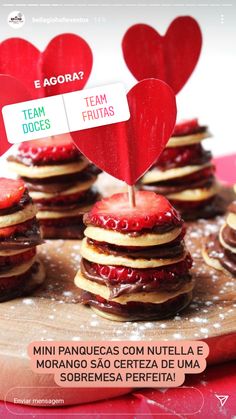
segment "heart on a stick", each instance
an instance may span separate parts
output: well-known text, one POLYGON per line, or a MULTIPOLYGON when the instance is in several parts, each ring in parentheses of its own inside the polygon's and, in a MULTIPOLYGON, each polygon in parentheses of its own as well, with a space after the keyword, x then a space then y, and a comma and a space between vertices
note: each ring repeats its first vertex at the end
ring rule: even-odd
POLYGON ((174 128, 176 117, 176 105, 175 96, 171 88, 165 83, 159 80, 153 79, 147 79, 136 84, 127 95, 131 118, 127 121, 70 133, 72 138, 82 153, 91 161, 101 169, 118 179, 125 181, 127 184, 132 185, 146 172, 159 157, 170 137, 174 128))
POLYGON ((0 73, 13 76, 20 80, 32 94, 33 98, 55 95, 83 89, 88 79, 91 72, 93 60, 92 52, 89 46, 83 38, 73 34, 61 34, 51 40, 45 50, 41 52, 32 44, 24 39, 16 38, 11 38, 4 41, 0 44, 0 73), (35 88, 35 81, 40 80, 40 88, 35 88), (46 80, 46 85, 44 86, 45 77, 48 81, 51 77, 50 86, 46 80), (77 72, 77 76, 72 76, 77 72))
POLYGON ((65 93, 78 90, 82 90, 86 84, 92 70, 93 58, 92 52, 89 46, 85 40, 77 35, 73 34, 63 34, 57 36, 50 41, 42 55, 42 76, 48 78, 52 75, 56 77, 67 74, 67 81, 70 76, 77 72, 78 80, 77 78, 73 81, 68 81, 54 85, 45 87, 46 96, 48 96, 65 93))
POLYGON ((39 62, 40 64, 41 53, 34 45, 27 41, 23 39, 19 38, 10 38, 0 43, 0 74, 12 76, 17 79, 26 86, 28 90, 33 92, 36 99, 39 95, 40 91, 34 88, 34 80, 40 79, 41 75, 39 62))
POLYGON ((0 75, 0 157, 7 152, 12 145, 8 142, 4 124, 3 119, 2 108, 6 105, 27 101, 32 99, 30 94, 22 83, 15 78, 10 76, 0 75))
POLYGON ((165 35, 161 36, 155 29, 148 25, 144 24, 136 24, 128 29, 123 38, 122 44, 124 59, 130 71, 137 80, 140 80, 151 77, 163 80, 170 85, 176 94, 181 90, 191 75, 199 59, 202 43, 202 37, 200 28, 196 20, 189 16, 182 16, 175 19, 170 25, 165 35))

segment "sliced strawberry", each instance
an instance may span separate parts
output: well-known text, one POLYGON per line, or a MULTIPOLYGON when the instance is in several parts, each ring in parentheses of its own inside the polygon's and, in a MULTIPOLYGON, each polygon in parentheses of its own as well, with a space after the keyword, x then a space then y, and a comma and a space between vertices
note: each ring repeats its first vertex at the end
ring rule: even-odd
POLYGON ((25 186, 24 182, 20 179, 16 180, 4 178, 0 178, 0 209, 5 209, 13 206, 19 202, 23 195, 25 191, 25 186))
POLYGON ((90 224, 111 230, 114 230, 122 232, 131 232, 140 231, 144 229, 151 229, 156 226, 171 225, 182 225, 182 221, 180 216, 170 203, 164 196, 156 194, 152 192, 142 191, 138 191, 135 193, 136 201, 136 206, 132 207, 130 206, 127 193, 120 193, 104 199, 96 203, 89 213, 85 214, 84 219, 85 224, 90 224))
POLYGON ((35 256, 36 252, 36 248, 33 248, 24 252, 13 255, 7 256, 0 256, 0 270, 1 272, 2 268, 8 268, 8 269, 14 266, 16 266, 24 263, 31 259, 35 256))
POLYGON ((153 281, 157 281, 157 288, 161 281, 175 281, 179 276, 183 276, 187 275, 192 265, 192 260, 190 255, 188 254, 186 258, 182 261, 172 265, 166 266, 161 268, 143 269, 137 269, 120 266, 112 266, 90 263, 91 267, 96 274, 112 283, 136 283, 139 281, 147 284, 153 281))
POLYGON ((98 302, 104 304, 102 303, 107 303, 107 300, 102 297, 98 295, 95 296, 95 297, 98 302))
POLYGON ((175 125, 174 132, 173 130, 172 136, 178 136, 190 134, 194 133, 198 131, 199 131, 200 126, 197 118, 193 118, 195 119, 187 120, 183 120, 179 122, 175 125))
POLYGON ((182 167, 187 165, 202 164, 206 163, 206 162, 210 161, 211 157, 211 153, 203 149, 202 144, 195 144, 195 145, 176 147, 166 148, 162 153, 154 167, 165 169, 170 169, 174 167, 182 167))
POLYGON ((59 135, 42 139, 29 141, 21 143, 18 149, 17 156, 21 159, 28 160, 34 164, 49 163, 60 161, 70 161, 78 158, 81 154, 75 144, 72 140, 69 134, 65 135, 59 135))
POLYGON ((0 228, 0 238, 7 238, 11 237, 16 234, 23 234, 32 228, 33 226, 36 222, 36 218, 34 217, 33 219, 25 221, 25 222, 15 225, 3 228, 0 228))

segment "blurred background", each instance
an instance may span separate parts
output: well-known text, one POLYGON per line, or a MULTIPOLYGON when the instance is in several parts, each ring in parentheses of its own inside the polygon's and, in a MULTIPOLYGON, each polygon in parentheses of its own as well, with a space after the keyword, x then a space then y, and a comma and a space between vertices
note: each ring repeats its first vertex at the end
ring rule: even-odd
POLYGON ((86 87, 91 87, 114 82, 123 82, 128 90, 134 85, 136 81, 127 68, 122 56, 121 43, 123 35, 130 26, 136 23, 146 23, 157 29, 159 33, 163 35, 174 18, 181 15, 190 15, 197 20, 201 28, 203 36, 203 46, 199 61, 192 75, 177 97, 178 113, 178 120, 185 118, 198 117, 201 123, 208 125, 213 137, 206 141, 206 145, 212 150, 215 156, 228 154, 236 152, 236 139, 235 126, 236 114, 235 110, 236 86, 235 78, 236 74, 236 2, 218 1, 207 2, 190 0, 185 2, 180 0, 161 2, 147 1, 121 1, 113 2, 97 1, 93 4, 81 1, 77 3, 35 2, 31 0, 30 2, 14 3, 1 2, 0 25, 0 41, 13 36, 27 39, 40 49, 44 49, 48 42, 56 35, 67 32, 75 33, 83 37, 91 46, 94 56, 94 64, 92 73, 86 87), (10 27, 7 20, 8 16, 13 11, 21 11, 25 17, 25 23, 22 27, 17 29, 10 27))

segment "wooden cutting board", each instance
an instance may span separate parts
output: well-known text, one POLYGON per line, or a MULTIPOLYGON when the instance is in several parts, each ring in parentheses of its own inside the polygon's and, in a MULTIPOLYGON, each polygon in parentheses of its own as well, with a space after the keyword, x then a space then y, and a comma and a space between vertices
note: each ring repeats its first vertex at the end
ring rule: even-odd
MULTIPOLYGON (((1 373, 0 388, 0 398, 12 401, 14 397, 31 399, 35 397, 62 397, 65 404, 81 403, 127 393, 130 389, 67 389, 57 387, 54 383, 52 375, 42 375, 34 374, 30 371, 27 356, 27 345, 34 340, 70 340, 75 341, 82 340, 110 340, 114 339, 155 341, 160 340, 204 339, 210 346, 210 352, 209 363, 236 358, 236 288, 234 279, 205 265, 201 256, 201 247, 203 242, 209 234, 218 230, 223 221, 223 216, 210 221, 200 220, 194 223, 189 223, 186 238, 186 243, 194 259, 193 275, 196 280, 196 284, 193 301, 190 306, 178 315, 171 319, 162 321, 121 323, 113 322, 97 316, 92 310, 79 304, 79 291, 75 286, 73 280, 80 264, 80 241, 51 240, 42 245, 39 254, 46 267, 47 275, 46 281, 33 295, 0 304, 0 369, 1 373)), ((226 195, 229 199, 229 190, 226 195)))

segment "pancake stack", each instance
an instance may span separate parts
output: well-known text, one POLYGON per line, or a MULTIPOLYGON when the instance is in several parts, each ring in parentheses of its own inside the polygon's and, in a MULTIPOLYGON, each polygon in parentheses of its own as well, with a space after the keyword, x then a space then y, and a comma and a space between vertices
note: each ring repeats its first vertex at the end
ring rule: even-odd
POLYGON ((91 211, 84 216, 84 221, 87 226, 81 248, 81 267, 75 278, 75 283, 81 290, 81 302, 89 306, 102 316, 115 321, 122 321, 160 319, 174 315, 185 307, 190 301, 192 297, 193 283, 189 270, 192 264, 191 256, 185 247, 183 239, 185 233, 182 219, 166 198, 151 192, 139 191, 136 195, 136 205, 133 209, 129 205, 127 193, 116 194, 95 204, 91 211))
POLYGON ((39 284, 44 280, 45 274, 43 267, 36 254, 36 246, 42 242, 40 235, 39 226, 35 216, 36 214, 36 207, 34 206, 26 188, 22 180, 16 180, 0 178, 0 302, 5 301, 22 295, 30 290, 39 284))
MULTIPOLYGON (((225 224, 222 227, 217 235, 211 235, 208 240, 203 251, 203 256, 206 263, 216 269, 225 271, 236 277, 236 201, 234 201, 229 206, 225 224)), ((236 193, 236 187, 235 190, 236 193)))
POLYGON ((21 143, 15 155, 8 158, 8 164, 10 169, 23 179, 29 189, 30 195, 37 206, 38 210, 37 217, 40 222, 41 230, 44 238, 79 239, 83 237, 84 226, 82 220, 83 214, 89 210, 92 204, 96 201, 99 196, 98 192, 93 186, 97 178, 98 170, 93 166, 89 162, 79 151, 71 139, 70 134, 37 140, 21 143))
POLYGON ((173 135, 170 139, 165 149, 155 165, 141 179, 139 185, 140 189, 154 192, 165 195, 176 209, 180 212, 185 220, 193 220, 199 218, 209 218, 224 212, 224 207, 221 198, 217 195, 218 191, 218 187, 214 174, 215 168, 212 162, 212 157, 211 153, 203 148, 201 143, 205 138, 210 137, 206 126, 199 126, 197 118, 192 120, 184 121, 176 125, 173 135))

